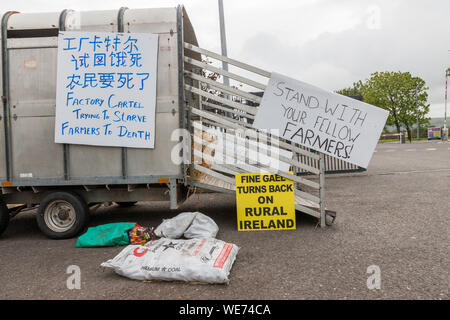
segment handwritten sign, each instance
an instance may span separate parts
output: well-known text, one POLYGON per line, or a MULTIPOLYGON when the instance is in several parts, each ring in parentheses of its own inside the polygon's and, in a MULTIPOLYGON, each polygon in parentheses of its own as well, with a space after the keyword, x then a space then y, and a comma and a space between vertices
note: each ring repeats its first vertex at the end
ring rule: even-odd
POLYGON ((324 90, 311 85, 273 72, 263 97, 253 127, 260 129, 277 129, 280 137, 357 165, 367 168, 389 113, 385 110, 373 106, 348 97, 324 90))
POLYGON ((296 229, 295 214, 294 182, 274 174, 247 173, 235 175, 238 231, 287 230, 296 229))
POLYGON ((158 35, 151 34, 79 32, 60 32, 58 39, 58 59, 55 129, 55 142, 59 143, 146 148, 154 148, 155 132, 156 84, 157 69, 158 35))

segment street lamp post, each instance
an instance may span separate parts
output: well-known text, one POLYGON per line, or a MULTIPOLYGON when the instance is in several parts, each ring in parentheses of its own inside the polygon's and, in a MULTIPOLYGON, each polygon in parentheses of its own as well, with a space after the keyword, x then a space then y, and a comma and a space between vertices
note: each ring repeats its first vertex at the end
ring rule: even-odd
MULTIPOLYGON (((226 41, 225 22, 224 15, 223 0, 218 0, 219 16, 220 33, 221 47, 221 51, 223 56, 227 57, 227 46, 226 41)), ((223 82, 225 86, 229 86, 230 82, 229 83, 229 79, 227 76, 223 76, 223 82)), ((222 61, 222 67, 224 71, 228 71, 228 63, 224 61, 222 61)), ((224 92, 224 97, 225 99, 229 99, 229 95, 225 93, 224 92)), ((228 112, 225 114, 229 117, 232 117, 232 113, 228 112)))
POLYGON ((419 139, 420 137, 420 128, 419 117, 418 102, 417 89, 418 85, 416 82, 415 90, 416 108, 417 124, 417 137, 415 138, 419 139))
POLYGON ((450 70, 450 68, 449 67, 446 71, 445 78, 446 82, 445 87, 445 108, 444 125, 442 137, 443 142, 444 141, 448 141, 448 137, 447 118, 447 97, 448 77, 450 70))
MULTIPOLYGON (((227 48, 226 39, 225 24, 224 15, 223 0, 218 0, 219 13, 220 33, 221 45, 221 49, 222 55, 226 57, 227 55, 227 48)), ((223 60, 222 65, 224 70, 228 72, 228 63, 224 61, 223 60)), ((228 86, 229 84, 229 78, 225 76, 224 75, 223 80, 224 84, 228 86)))

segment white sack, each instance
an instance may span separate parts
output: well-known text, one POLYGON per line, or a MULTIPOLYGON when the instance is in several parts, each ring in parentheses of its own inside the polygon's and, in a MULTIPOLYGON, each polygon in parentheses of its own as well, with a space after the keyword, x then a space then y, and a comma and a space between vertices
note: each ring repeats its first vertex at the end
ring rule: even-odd
POLYGON ((214 220, 207 216, 199 212, 196 212, 196 215, 190 226, 184 233, 184 237, 189 239, 194 238, 215 238, 219 230, 218 225, 214 221, 214 220))
POLYGON ((187 228, 191 225, 194 218, 195 218, 196 214, 195 212, 184 212, 179 214, 173 218, 169 219, 163 219, 163 221, 154 231, 155 235, 159 237, 163 237, 172 239, 176 239, 181 237, 184 233, 187 228))
POLYGON ((180 238, 183 234, 185 238, 213 238, 217 235, 219 228, 213 219, 199 212, 183 212, 170 219, 164 219, 162 223, 154 230, 155 236, 173 239, 180 238))
POLYGON ((190 282, 194 281, 220 284, 229 282, 228 276, 237 254, 239 250, 238 246, 215 239, 210 238, 183 240, 177 240, 163 238, 151 241, 142 246, 138 245, 129 245, 119 253, 116 257, 101 264, 102 267, 112 267, 117 274, 133 279, 140 280, 164 280, 169 281, 178 280, 190 282))

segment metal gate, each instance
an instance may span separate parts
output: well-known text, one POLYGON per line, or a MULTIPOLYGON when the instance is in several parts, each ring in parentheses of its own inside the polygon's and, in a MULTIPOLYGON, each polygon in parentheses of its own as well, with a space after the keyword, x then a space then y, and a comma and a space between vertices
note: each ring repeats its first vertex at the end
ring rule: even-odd
MULTIPOLYGON (((367 170, 361 167, 345 161, 328 155, 324 155, 324 166, 325 174, 337 174, 341 173, 362 172, 367 170)), ((310 159, 301 155, 297 155, 297 159, 298 161, 312 166, 318 168, 318 162, 310 159)), ((300 170, 296 173, 299 175, 306 175, 311 174, 305 170, 300 170)), ((309 150, 311 149, 306 149, 309 150)))
POLYGON ((326 210, 325 199, 325 154, 312 152, 297 144, 281 139, 270 134, 253 128, 251 124, 255 118, 261 97, 252 93, 255 89, 264 91, 271 73, 261 69, 229 58, 184 42, 184 53, 182 57, 184 74, 185 127, 190 131, 190 145, 185 149, 191 151, 189 155, 190 164, 186 168, 185 178, 189 185, 223 192, 235 193, 235 175, 239 173, 263 171, 276 174, 295 182, 295 209, 319 219, 321 227, 326 226, 326 216, 335 217, 335 212, 326 210), (224 62, 232 66, 233 73, 213 64, 224 62), (218 81, 222 77, 228 77, 232 83, 225 85, 218 81), (281 170, 276 161, 288 166, 289 170, 281 170), (218 145, 223 146, 229 143, 235 147, 231 148, 219 149, 218 145), (309 173, 308 178, 298 175, 299 171, 309 173), (255 106, 249 106, 247 102, 251 102, 255 106))

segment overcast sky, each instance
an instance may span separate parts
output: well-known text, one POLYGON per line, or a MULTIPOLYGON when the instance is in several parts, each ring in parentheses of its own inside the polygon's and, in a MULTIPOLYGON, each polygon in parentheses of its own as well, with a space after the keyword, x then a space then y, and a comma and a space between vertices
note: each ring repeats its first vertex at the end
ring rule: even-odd
MULTIPOLYGON (((336 90, 350 86, 354 81, 367 79, 374 71, 407 71, 424 79, 429 88, 430 117, 444 117, 445 68, 450 67, 450 0, 300 0, 224 0, 228 56, 260 67, 269 71, 275 71, 329 90, 336 90)), ((60 11, 66 8, 81 10, 119 9, 122 5, 130 8, 171 7, 182 4, 186 7, 201 47, 220 53, 220 42, 217 0, 211 0, 59 0, 1 0, 0 11, 14 10, 24 12, 60 11)))

